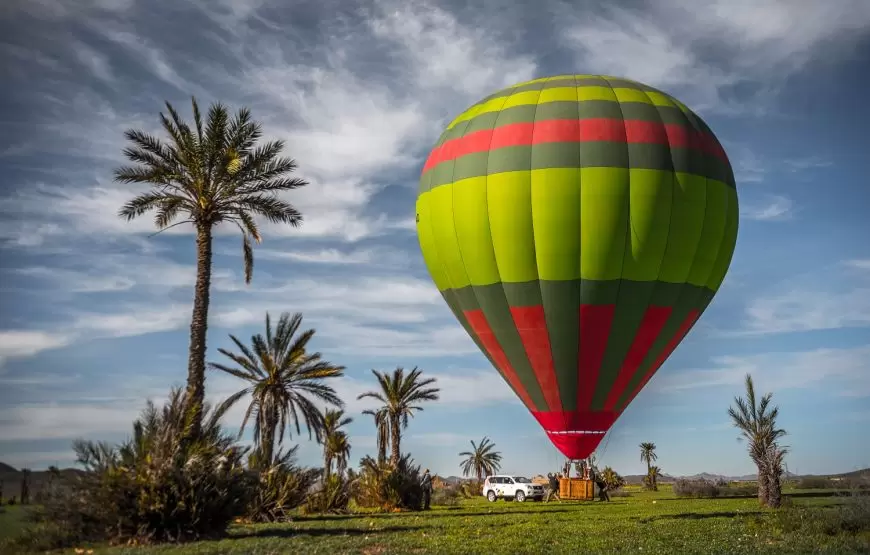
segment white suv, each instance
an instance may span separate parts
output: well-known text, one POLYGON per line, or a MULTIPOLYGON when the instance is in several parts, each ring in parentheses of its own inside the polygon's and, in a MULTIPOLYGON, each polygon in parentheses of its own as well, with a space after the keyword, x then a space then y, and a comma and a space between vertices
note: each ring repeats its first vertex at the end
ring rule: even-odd
POLYGON ((544 489, 542 485, 533 483, 527 478, 519 476, 502 475, 488 476, 484 483, 482 493, 490 502, 495 502, 498 498, 511 499, 521 502, 531 498, 537 501, 541 501, 544 495, 544 489))

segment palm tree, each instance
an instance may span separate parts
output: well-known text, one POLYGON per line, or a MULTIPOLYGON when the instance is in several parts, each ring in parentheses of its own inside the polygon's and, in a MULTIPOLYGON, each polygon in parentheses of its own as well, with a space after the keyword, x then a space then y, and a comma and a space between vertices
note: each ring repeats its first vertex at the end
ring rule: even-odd
POLYGON ((319 442, 322 436, 323 416, 309 396, 331 405, 342 407, 343 403, 332 387, 323 380, 342 376, 344 368, 323 360, 320 353, 308 353, 306 347, 316 330, 310 329, 296 336, 302 321, 302 314, 283 313, 273 334, 270 315, 266 313, 266 337, 259 334, 251 337, 251 347, 246 346, 234 336, 229 337, 242 353, 238 354, 222 349, 217 350, 236 364, 238 368, 231 367, 216 363, 209 363, 209 368, 222 371, 246 381, 249 385, 224 401, 222 407, 230 407, 247 395, 251 394, 251 401, 244 415, 239 434, 243 433, 249 418, 254 417, 254 442, 260 453, 258 460, 271 465, 275 444, 282 445, 288 421, 293 423, 297 434, 300 434, 300 413, 311 438, 313 432, 319 442))
POLYGON ((648 485, 649 488, 655 491, 657 490, 657 485, 651 471, 652 466, 652 462, 657 460, 657 454, 655 453, 656 445, 651 442, 644 442, 639 445, 641 452, 641 461, 646 462, 648 469, 647 475, 648 485))
POLYGON ((771 407, 772 393, 767 393, 757 402, 752 376, 747 374, 745 380, 746 398, 735 397, 735 406, 729 407, 728 412, 734 426, 740 430, 742 438, 747 440, 749 454, 758 469, 758 497, 760 503, 773 507, 778 506, 781 495, 779 479, 781 472, 781 463, 786 451, 778 446, 778 440, 787 434, 784 430, 777 428, 776 421, 778 414, 778 407, 771 407))
POLYGON ((398 464, 401 456, 400 447, 402 428, 407 428, 409 417, 413 416, 413 411, 423 411, 422 407, 414 404, 423 401, 438 401, 439 388, 428 387, 437 381, 433 378, 421 379, 421 371, 416 367, 406 376, 403 367, 398 367, 390 374, 372 371, 379 383, 380 391, 371 391, 359 395, 357 399, 372 398, 381 402, 389 423, 391 438, 391 449, 390 464, 395 468, 398 464))
POLYGON ((333 461, 336 461, 339 474, 343 474, 350 451, 350 446, 347 433, 340 429, 353 421, 353 418, 345 416, 344 410, 337 410, 327 409, 323 415, 323 430, 324 468, 325 482, 331 476, 333 461))
POLYGON ((625 479, 609 466, 607 466, 601 471, 600 476, 603 482, 605 483, 608 490, 614 490, 622 487, 625 483, 625 479))
POLYGON ((387 411, 383 409, 373 410, 368 409, 361 412, 373 417, 375 426, 377 431, 377 446, 378 456, 377 458, 378 464, 384 464, 386 461, 386 453, 387 447, 390 441, 390 431, 389 420, 387 416, 387 411))
POLYGON ((464 477, 473 474, 476 476, 478 483, 482 482, 484 477, 494 474, 500 469, 500 464, 502 457, 500 452, 494 451, 495 444, 486 437, 484 437, 478 446, 472 439, 472 451, 468 451, 459 453, 459 457, 466 457, 461 463, 464 477))
POLYGON ((187 390, 189 426, 184 434, 197 436, 201 427, 206 361, 206 344, 212 261, 212 239, 214 228, 221 223, 234 224, 242 234, 245 280, 250 284, 253 268, 252 240, 259 243, 262 237, 253 216, 261 216, 272 222, 285 223, 295 227, 302 223, 302 215, 294 206, 277 197, 277 193, 299 188, 308 184, 304 179, 287 176, 297 168, 295 160, 279 157, 285 142, 278 140, 256 146, 262 135, 260 123, 251 120, 250 110, 242 108, 231 119, 226 107, 218 102, 210 106, 205 127, 196 100, 192 99, 194 127, 183 121, 170 103, 166 103, 169 119, 161 111, 160 118, 169 141, 132 129, 125 132, 126 139, 133 143, 122 152, 134 165, 115 169, 114 179, 121 183, 149 184, 151 189, 133 198, 120 209, 119 216, 129 221, 151 211, 155 212, 155 225, 158 232, 182 224, 191 224, 196 232, 197 274, 190 332, 187 390))

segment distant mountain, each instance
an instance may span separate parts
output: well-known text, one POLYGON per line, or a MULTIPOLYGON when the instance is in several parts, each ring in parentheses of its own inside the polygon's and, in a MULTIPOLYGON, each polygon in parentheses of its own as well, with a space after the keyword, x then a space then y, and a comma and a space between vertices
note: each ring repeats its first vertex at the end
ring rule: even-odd
POLYGON ((2 462, 0 462, 0 473, 12 473, 17 472, 17 469, 9 465, 2 462))

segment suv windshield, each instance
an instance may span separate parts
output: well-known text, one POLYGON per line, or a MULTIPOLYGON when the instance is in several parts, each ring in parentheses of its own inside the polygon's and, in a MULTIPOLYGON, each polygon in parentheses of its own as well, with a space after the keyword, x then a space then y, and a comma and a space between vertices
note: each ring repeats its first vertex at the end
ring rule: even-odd
POLYGON ((532 483, 530 482, 532 481, 525 477, 515 477, 513 478, 516 483, 532 483))

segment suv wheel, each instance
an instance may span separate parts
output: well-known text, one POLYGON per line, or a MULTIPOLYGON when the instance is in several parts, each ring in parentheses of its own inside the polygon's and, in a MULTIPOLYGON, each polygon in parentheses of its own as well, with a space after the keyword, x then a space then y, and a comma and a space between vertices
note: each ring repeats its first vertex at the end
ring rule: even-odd
POLYGON ((524 502, 525 500, 525 495, 523 491, 517 491, 515 497, 517 502, 524 502))
POLYGON ((493 502, 497 501, 496 500, 496 495, 494 491, 490 490, 487 494, 487 497, 488 501, 493 502))

